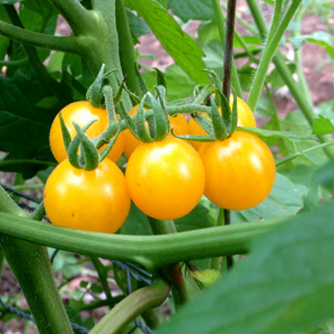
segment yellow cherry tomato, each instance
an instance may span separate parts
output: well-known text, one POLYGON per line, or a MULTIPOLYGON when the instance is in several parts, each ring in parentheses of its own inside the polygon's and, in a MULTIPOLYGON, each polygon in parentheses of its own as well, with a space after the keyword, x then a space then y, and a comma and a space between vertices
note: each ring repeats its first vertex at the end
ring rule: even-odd
MULTIPOLYGON (((256 127, 256 123, 255 118, 251 110, 247 104, 241 99, 237 97, 237 103, 238 121, 237 125, 243 127, 256 127)), ((189 130, 191 135, 208 135, 204 129, 191 118, 190 117, 189 126, 189 130)), ((194 146, 196 150, 199 150, 200 146, 204 143, 201 142, 191 141, 192 145, 194 146)), ((233 100, 234 98, 232 94, 230 96, 230 107, 232 108, 233 104, 233 100)), ((207 117, 209 117, 205 114, 202 114, 207 117)))
POLYGON ((166 220, 179 218, 190 212, 197 204, 202 196, 205 184, 205 173, 203 165, 199 155, 187 142, 173 137, 168 137, 161 141, 143 144, 138 146, 129 159, 126 169, 126 180, 130 196, 133 201, 139 209, 149 216, 157 219, 166 220))
MULTIPOLYGON (((85 133, 92 139, 97 137, 108 127, 108 118, 106 110, 99 108, 95 108, 86 101, 80 101, 69 104, 60 111, 62 115, 66 126, 70 134, 72 139, 76 136, 76 131, 72 123, 75 122, 82 128, 92 120, 96 120, 87 130, 85 133)), ((60 162, 67 158, 67 156, 63 142, 63 140, 60 123, 59 114, 58 114, 51 125, 50 136, 50 142, 51 150, 56 160, 60 162)), ((122 155, 125 143, 125 138, 122 132, 117 139, 113 147, 108 156, 110 160, 117 162, 122 155)), ((100 151, 104 148, 103 146, 100 151)))
MULTIPOLYGON (((170 124, 171 129, 174 129, 174 133, 180 135, 184 135, 189 134, 189 128, 188 123, 184 116, 180 114, 175 117, 173 117, 169 116, 170 124)), ((124 131, 125 137, 125 142, 124 153, 128 159, 131 155, 132 153, 139 144, 141 144, 141 141, 140 141, 134 137, 129 129, 128 129, 124 131)), ((135 115, 138 109, 139 105, 136 105, 129 113, 130 117, 131 116, 135 115)), ((174 136, 171 133, 170 136, 174 136)))
POLYGON ((129 212, 131 203, 124 176, 115 163, 108 159, 103 160, 95 170, 90 171, 74 168, 66 158, 53 171, 46 182, 44 194, 44 203, 46 212, 52 224, 60 226, 90 231, 109 233, 113 233, 117 231, 125 221, 129 212))
POLYGON ((206 174, 206 185, 204 193, 207 198, 219 207, 232 210, 241 210, 248 209, 257 205, 263 201, 269 194, 274 184, 276 171, 274 158, 269 148, 261 139, 254 135, 243 131, 236 131, 228 139, 221 141, 214 141, 201 146, 199 152, 205 168, 206 174))

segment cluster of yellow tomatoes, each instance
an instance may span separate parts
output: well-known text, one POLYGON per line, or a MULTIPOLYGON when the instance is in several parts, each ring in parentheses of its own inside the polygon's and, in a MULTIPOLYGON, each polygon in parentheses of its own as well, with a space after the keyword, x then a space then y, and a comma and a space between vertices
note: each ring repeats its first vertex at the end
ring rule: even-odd
MULTIPOLYGON (((203 195, 219 207, 232 210, 241 210, 250 208, 262 202, 269 194, 273 186, 275 178, 275 163, 271 152, 265 143, 255 135, 241 131, 236 131, 228 138, 222 141, 206 142, 189 142, 175 137, 171 134, 162 140, 150 143, 141 143, 127 130, 121 132, 107 158, 102 161, 95 170, 90 171, 75 168, 69 163, 63 142, 59 114, 51 125, 50 144, 53 155, 59 164, 50 175, 45 186, 44 201, 46 212, 52 223, 57 225, 91 231, 111 233, 116 232, 128 217, 131 199, 141 211, 152 218, 164 220, 177 219, 189 213, 198 203, 203 195), (124 176, 116 163, 124 152, 128 160, 124 176)), ((86 100, 67 105, 61 112, 63 119, 72 138, 76 135, 73 121, 83 127, 91 121, 96 120, 85 133, 92 139, 97 137, 106 129, 108 122, 106 110, 92 107, 86 100)), ((169 116, 171 126, 176 134, 208 135, 191 117, 189 121, 181 114, 175 117, 169 116)), ((256 123, 252 112, 245 102, 238 98, 238 126, 255 127, 256 123)), ((130 111, 131 116, 137 112, 137 106, 130 111)))

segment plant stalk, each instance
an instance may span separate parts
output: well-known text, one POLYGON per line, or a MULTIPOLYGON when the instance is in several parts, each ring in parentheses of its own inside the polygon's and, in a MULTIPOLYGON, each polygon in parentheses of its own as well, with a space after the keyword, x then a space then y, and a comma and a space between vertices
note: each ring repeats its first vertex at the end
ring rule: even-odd
POLYGON ((56 226, 0 212, 0 233, 50 247, 75 252, 80 254, 141 264, 149 270, 153 271, 162 266, 196 259, 209 258, 226 255, 243 254, 249 252, 249 243, 256 237, 285 223, 287 218, 268 219, 264 222, 255 221, 244 224, 235 224, 227 226, 215 227, 172 234, 149 236, 138 236, 111 234, 84 231, 56 226))
POLYGON ((138 290, 129 295, 118 304, 104 317, 100 321, 90 332, 90 334, 113 334, 120 333, 123 327, 133 320, 142 313, 153 308, 161 305, 167 297, 169 293, 169 286, 162 280, 157 280, 150 286, 145 287, 138 290))

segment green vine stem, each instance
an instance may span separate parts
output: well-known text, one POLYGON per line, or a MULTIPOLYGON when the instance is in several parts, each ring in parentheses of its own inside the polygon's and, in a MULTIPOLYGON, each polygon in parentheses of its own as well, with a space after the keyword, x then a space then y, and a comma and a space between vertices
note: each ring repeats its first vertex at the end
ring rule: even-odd
POLYGON ((75 0, 49 0, 54 6, 62 15, 70 26, 72 30, 75 35, 86 35, 87 31, 91 31, 94 27, 95 22, 93 18, 94 18, 95 13, 86 9, 79 1, 75 0))
MULTIPOLYGON (((225 49, 225 26, 224 19, 219 0, 212 0, 212 6, 215 14, 215 18, 217 22, 218 32, 219 30, 220 39, 222 43, 223 49, 225 49)), ((239 78, 236 67, 234 63, 234 60, 232 58, 232 67, 231 69, 232 73, 231 82, 232 80, 232 85, 238 97, 243 98, 243 95, 240 83, 239 78)))
MULTIPOLYGON (((63 304, 58 292, 52 273, 51 267, 48 255, 45 247, 28 242, 23 240, 19 240, 8 235, 0 234, 0 246, 3 250, 7 261, 15 275, 25 296, 33 315, 35 321, 41 334, 57 334, 61 333, 68 334, 72 334, 73 332, 63 304)), ((28 214, 17 206, 7 194, 4 189, 0 187, 0 213, 19 220, 19 216, 27 218, 28 214)), ((36 222, 33 220, 29 219, 29 221, 36 222)))
MULTIPOLYGON (((276 30, 272 29, 269 33, 268 39, 266 41, 262 56, 254 78, 250 91, 247 103, 252 110, 255 110, 257 103, 263 88, 266 76, 270 63, 289 24, 291 20, 299 6, 302 0, 293 1, 287 12, 281 20, 276 30)), ((274 6, 278 6, 282 1, 276 1, 274 6)))
POLYGON ((276 162, 276 167, 277 167, 298 157, 304 156, 309 153, 313 151, 315 151, 319 149, 322 149, 329 146, 334 145, 334 141, 330 141, 332 142, 326 142, 309 148, 286 157, 281 159, 280 160, 276 162))
MULTIPOLYGON (((186 281, 182 272, 182 264, 178 263, 163 266, 159 269, 165 279, 172 284, 172 290, 176 307, 178 307, 187 302, 189 298, 187 292, 186 281)), ((154 219, 149 217, 149 221, 151 229, 154 235, 160 235, 173 234, 177 233, 177 229, 173 220, 160 220, 154 219)))
POLYGON ((118 304, 105 316, 99 322, 89 333, 92 334, 113 334, 120 333, 123 327, 129 323, 142 313, 153 308, 161 305, 167 297, 169 293, 169 286, 162 280, 155 280, 152 285, 139 289, 128 296, 118 304))
POLYGON ((249 244, 252 239, 285 223, 286 218, 269 219, 264 222, 255 221, 244 224, 235 224, 231 225, 163 235, 151 236, 139 236, 97 233, 59 227, 25 218, 16 217, 12 215, 0 212, 0 233, 44 245, 49 247, 62 249, 86 255, 123 261, 135 262, 153 271, 157 268, 166 265, 195 259, 210 258, 224 255, 243 254, 249 252, 249 244))
POLYGON ((82 44, 77 37, 73 36, 68 37, 64 37, 54 36, 42 33, 26 30, 22 28, 13 25, 0 20, 0 34, 5 36, 16 41, 36 47, 38 47, 72 53, 76 54, 80 54, 84 52, 82 44))
POLYGON ((122 70, 125 77, 127 77, 126 83, 129 89, 138 96, 140 96, 141 92, 140 86, 137 77, 136 68, 135 70, 136 62, 134 48, 133 44, 127 16, 126 11, 123 0, 116 0, 116 19, 117 29, 119 40, 119 50, 122 70))
MULTIPOLYGON (((312 126, 315 116, 312 106, 308 102, 299 86, 293 77, 290 70, 286 64, 284 60, 284 56, 278 51, 273 58, 273 62, 277 68, 278 72, 289 89, 291 93, 302 112, 304 116, 308 123, 312 126)), ((259 31, 262 40, 265 40, 268 33, 266 23, 259 6, 258 2, 255 0, 246 0, 254 19, 256 25, 259 31)), ((330 157, 334 157, 333 151, 329 149, 326 145, 324 148, 325 153, 330 157)), ((328 137, 322 136, 318 136, 319 140, 323 143, 328 142, 328 137)))

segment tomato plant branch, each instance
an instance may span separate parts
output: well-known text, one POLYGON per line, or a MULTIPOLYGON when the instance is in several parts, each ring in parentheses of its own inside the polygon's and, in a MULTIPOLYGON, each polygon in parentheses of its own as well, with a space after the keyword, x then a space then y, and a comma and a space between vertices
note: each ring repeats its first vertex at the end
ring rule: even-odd
MULTIPOLYGON (((73 334, 72 329, 56 285, 53 278, 51 267, 48 255, 45 247, 13 238, 7 235, 0 235, 0 246, 3 250, 7 261, 14 273, 23 291, 33 315, 36 323, 41 334, 54 334, 58 333, 73 334)), ((11 217, 15 218, 21 216, 27 217, 29 215, 18 207, 14 201, 10 198, 0 185, 0 209, 1 213, 5 212, 11 217)))
POLYGON ((127 77, 126 83, 129 89, 134 93, 139 96, 141 92, 139 83, 137 77, 135 66, 136 66, 136 62, 133 43, 125 8, 123 0, 116 0, 116 19, 117 29, 119 40, 119 48, 120 58, 123 75, 127 77))
POLYGON ((79 1, 75 0, 49 0, 54 6, 62 15, 70 26, 72 30, 75 35, 85 34, 87 31, 87 29, 92 29, 94 25, 94 12, 86 9, 79 1))
POLYGON ((128 296, 118 304, 105 316, 101 320, 89 333, 92 334, 113 334, 120 333, 121 329, 142 313, 152 308, 160 306, 166 299, 169 293, 169 286, 162 280, 155 280, 152 285, 139 289, 128 296))
MULTIPOLYGON (((188 299, 186 288, 185 280, 182 273, 182 265, 179 263, 160 267, 160 270, 166 280, 172 284, 172 290, 176 306, 179 306, 185 303, 188 299)), ((154 235, 161 235, 173 233, 177 233, 177 229, 173 220, 160 220, 149 218, 149 222, 154 235)))
POLYGON ((39 47, 54 50, 62 51, 71 53, 78 54, 82 53, 82 46, 77 37, 62 37, 54 36, 42 33, 31 31, 17 27, 13 25, 0 20, 0 34, 5 36, 16 41, 36 47, 39 47))
MULTIPOLYGON (((217 22, 217 25, 223 49, 225 48, 225 28, 224 19, 219 0, 212 0, 212 6, 215 14, 215 18, 217 22)), ((232 63, 231 66, 232 76, 231 81, 232 79, 232 85, 235 90, 237 95, 241 98, 243 97, 242 91, 236 67, 233 59, 233 55, 231 55, 232 59, 231 58, 232 63)))
POLYGON ((309 148, 295 153, 291 155, 281 159, 276 162, 276 167, 277 167, 298 157, 303 156, 313 151, 324 148, 329 146, 334 145, 334 141, 329 141, 331 142, 326 142, 309 148))
MULTIPOLYGON (((254 78, 252 84, 247 102, 249 106, 252 110, 255 110, 256 106, 262 90, 270 63, 277 49, 286 29, 292 18, 299 6, 302 0, 297 0, 292 2, 292 3, 288 10, 282 19, 279 25, 276 30, 272 34, 272 38, 268 38, 266 41, 262 56, 254 78)), ((269 32, 269 37, 271 37, 270 34, 269 32)), ((276 1, 275 4, 276 7, 276 1)))
MULTIPOLYGON (((283 56, 279 51, 274 55, 273 61, 280 75, 285 83, 286 84, 308 123, 309 123, 312 127, 315 115, 312 107, 309 103, 307 98, 306 100, 303 92, 293 77, 290 70, 286 64, 283 56)), ((254 18, 257 27, 261 36, 262 40, 265 40, 268 33, 266 23, 264 18, 262 14, 257 1, 253 0, 247 0, 250 10, 254 18)), ((333 157, 334 155, 332 151, 327 149, 327 145, 324 148, 325 153, 330 157, 333 157)), ((324 143, 329 141, 328 137, 322 136, 318 136, 319 140, 324 143)))
POLYGON ((270 219, 264 222, 255 221, 244 224, 235 224, 227 226, 216 227, 172 234, 152 236, 136 236, 112 234, 97 233, 59 227, 25 218, 18 217, 0 212, 0 233, 51 247, 75 252, 86 255, 138 263, 151 270, 169 264, 196 259, 216 257, 224 255, 243 254, 249 251, 249 242, 257 236, 285 223, 286 218, 270 219))

